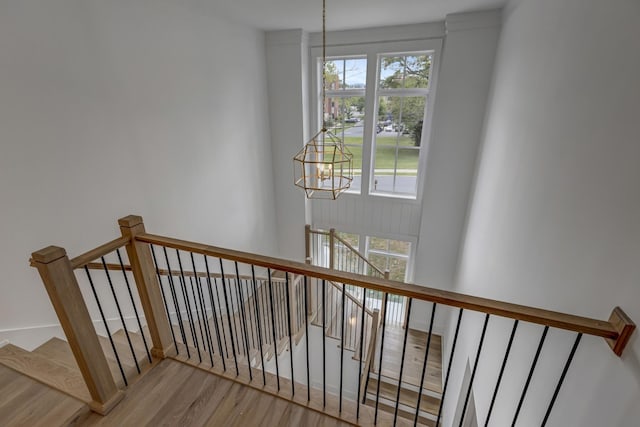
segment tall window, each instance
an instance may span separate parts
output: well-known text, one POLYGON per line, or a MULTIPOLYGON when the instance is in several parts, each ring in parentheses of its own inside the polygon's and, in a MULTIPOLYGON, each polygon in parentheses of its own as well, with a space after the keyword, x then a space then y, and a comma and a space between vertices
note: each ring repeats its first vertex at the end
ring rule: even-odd
POLYGON ((382 271, 389 270, 389 278, 392 280, 407 282, 408 266, 411 246, 410 242, 374 237, 368 239, 367 251, 366 255, 370 262, 382 271))
POLYGON ((423 125, 425 118, 432 57, 426 53, 418 55, 406 55, 380 56, 377 98, 377 118, 373 170, 373 192, 416 196, 419 164, 423 125))
MULTIPOLYGON (((325 67, 326 91, 327 98, 318 115, 319 125, 325 120, 329 129, 343 140, 354 159, 354 179, 350 192, 386 196, 417 197, 421 160, 429 120, 430 108, 429 96, 431 89, 434 51, 383 52, 368 46, 361 55, 329 56, 325 67)), ((318 60, 316 82, 321 90, 322 74, 322 61, 318 60)))
POLYGON ((351 185, 351 191, 359 191, 361 187, 363 134, 364 127, 367 66, 367 59, 362 57, 352 58, 334 58, 327 61, 325 70, 326 82, 326 94, 327 98, 324 107, 324 119, 329 130, 342 139, 348 149, 353 155, 354 180, 351 185))

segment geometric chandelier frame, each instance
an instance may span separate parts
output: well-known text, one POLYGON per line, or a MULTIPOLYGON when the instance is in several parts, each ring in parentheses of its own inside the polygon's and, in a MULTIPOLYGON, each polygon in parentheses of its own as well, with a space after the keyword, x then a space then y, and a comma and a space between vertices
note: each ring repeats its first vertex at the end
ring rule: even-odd
POLYGON ((353 177, 353 156, 338 137, 324 128, 310 140, 294 158, 294 184, 305 190, 306 198, 323 199, 335 199, 350 187, 353 177))

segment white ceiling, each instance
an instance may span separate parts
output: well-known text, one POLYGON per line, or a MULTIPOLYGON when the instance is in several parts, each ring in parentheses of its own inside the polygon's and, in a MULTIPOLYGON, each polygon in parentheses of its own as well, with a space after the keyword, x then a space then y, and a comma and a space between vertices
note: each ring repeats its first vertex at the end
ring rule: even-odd
MULTIPOLYGON (((327 0, 327 31, 440 21, 449 13, 473 11, 502 7, 507 0, 327 0)), ((197 0, 200 6, 217 15, 221 14, 236 22, 266 30, 294 29, 299 28, 312 32, 321 30, 322 14, 322 0, 197 0)))

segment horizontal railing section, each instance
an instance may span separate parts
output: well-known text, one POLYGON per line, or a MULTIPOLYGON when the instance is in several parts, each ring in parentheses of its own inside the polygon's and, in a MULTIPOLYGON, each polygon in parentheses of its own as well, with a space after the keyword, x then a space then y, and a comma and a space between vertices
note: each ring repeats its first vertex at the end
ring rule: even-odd
POLYGON ((608 321, 583 317, 358 274, 146 233, 141 217, 131 216, 119 220, 123 236, 69 261, 63 248, 49 247, 33 254, 32 264, 38 268, 92 396, 94 410, 104 414, 121 399, 116 382, 126 385, 130 380, 121 359, 128 353, 135 361, 134 376, 144 369, 139 362, 152 366, 155 358, 172 357, 355 424, 366 425, 439 425, 445 415, 445 400, 460 395, 459 414, 462 425, 478 371, 482 369, 498 374, 484 424, 488 426, 495 405, 513 407, 512 425, 516 425, 533 376, 549 364, 538 364, 550 331, 557 329, 571 332, 573 338, 567 341, 568 355, 556 384, 549 388, 549 402, 539 409, 541 425, 547 424, 583 334, 605 338, 616 354, 621 355, 636 325, 617 307, 608 321), (497 399, 512 349, 529 341, 537 329, 541 330, 521 392, 497 399), (509 323, 508 341, 502 362, 481 357, 488 331, 498 334, 509 323), (408 323, 404 329, 387 319, 394 301, 405 299, 408 323), (452 327, 446 350, 434 329, 436 312, 451 319, 452 327), (470 376, 464 388, 450 391, 452 375, 463 371, 470 361, 470 376), (106 340, 98 340, 89 311, 99 313, 106 340), (478 326, 476 338, 465 335, 465 347, 459 349, 458 338, 462 327, 471 332, 478 326), (370 300, 382 295, 380 305, 372 308, 370 300), (116 358, 115 368, 110 368, 105 356, 116 358), (115 327, 122 330, 119 344, 115 339, 115 327), (423 322, 422 332, 414 330, 415 322, 423 322))
POLYGON ((606 321, 500 301, 422 286, 327 269, 303 263, 228 249, 151 234, 138 235, 136 240, 154 244, 263 267, 340 283, 348 284, 373 290, 445 305, 528 322, 615 340, 619 337, 619 333, 610 322, 606 321))

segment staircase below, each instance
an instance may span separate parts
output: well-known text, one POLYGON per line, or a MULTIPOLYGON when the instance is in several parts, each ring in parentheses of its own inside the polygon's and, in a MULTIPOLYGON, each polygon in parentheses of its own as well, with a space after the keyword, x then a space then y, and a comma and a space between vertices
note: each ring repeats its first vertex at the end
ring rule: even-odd
POLYGON ((402 382, 399 382, 405 329, 395 326, 385 328, 385 346, 382 356, 382 373, 375 371, 370 373, 363 402, 368 406, 375 408, 377 399, 379 410, 395 415, 395 403, 399 395, 399 402, 397 415, 398 419, 404 419, 414 421, 417 407, 419 392, 420 394, 420 409, 418 413, 418 423, 430 427, 435 426, 442 393, 442 360, 441 337, 433 333, 430 344, 427 367, 423 384, 420 384, 428 335, 424 332, 412 329, 407 330, 407 342, 402 369, 402 382))

